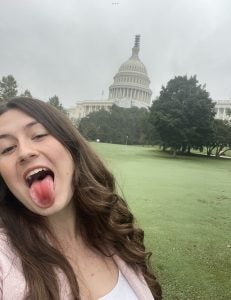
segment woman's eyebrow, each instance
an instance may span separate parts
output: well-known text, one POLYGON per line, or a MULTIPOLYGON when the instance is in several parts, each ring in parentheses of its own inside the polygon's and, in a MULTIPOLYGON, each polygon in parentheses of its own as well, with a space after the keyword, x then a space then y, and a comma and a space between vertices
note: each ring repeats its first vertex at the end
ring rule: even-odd
POLYGON ((31 122, 27 124, 26 124, 24 128, 26 129, 31 127, 37 124, 40 124, 36 121, 33 121, 31 122))
POLYGON ((9 134, 2 134, 1 136, 0 134, 0 139, 9 138, 12 136, 9 134))
MULTIPOLYGON (((35 125, 40 124, 36 121, 33 121, 29 123, 24 126, 24 129, 27 129, 33 127, 35 125)), ((0 139, 9 138, 13 136, 10 134, 0 134, 0 139)))

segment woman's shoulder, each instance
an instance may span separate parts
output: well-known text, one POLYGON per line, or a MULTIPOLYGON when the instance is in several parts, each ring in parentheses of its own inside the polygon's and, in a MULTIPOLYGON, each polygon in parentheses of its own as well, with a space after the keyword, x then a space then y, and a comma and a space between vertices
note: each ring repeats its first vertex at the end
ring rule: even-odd
POLYGON ((26 284, 25 279, 23 275, 22 268, 20 260, 14 251, 11 245, 9 238, 6 233, 4 229, 0 227, 0 299, 24 299, 25 292, 26 288, 26 284))
POLYGON ((8 251, 10 247, 9 239, 4 229, 5 228, 1 228, 0 226, 0 254, 6 252, 6 254, 10 252, 8 251))
POLYGON ((0 227, 0 271, 2 271, 2 273, 6 273, 11 269, 16 267, 17 269, 20 265, 19 260, 11 244, 8 236, 6 232, 3 228, 0 227))
POLYGON ((0 269, 3 273, 4 270, 6 272, 11 268, 16 256, 9 240, 9 238, 6 233, 4 229, 0 227, 0 269))
POLYGON ((138 299, 145 300, 154 300, 154 299, 148 286, 141 272, 136 272, 122 259, 117 255, 113 255, 113 258, 119 269, 128 282, 131 287, 138 297, 138 299))

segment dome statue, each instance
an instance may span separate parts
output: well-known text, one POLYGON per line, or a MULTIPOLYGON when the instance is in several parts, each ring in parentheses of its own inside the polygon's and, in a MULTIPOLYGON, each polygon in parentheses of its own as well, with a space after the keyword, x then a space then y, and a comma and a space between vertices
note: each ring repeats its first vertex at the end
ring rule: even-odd
POLYGON ((146 107, 150 106, 152 92, 149 87, 150 82, 145 65, 141 61, 138 55, 140 48, 140 35, 135 35, 135 41, 134 46, 132 49, 132 56, 125 62, 120 66, 118 73, 114 76, 114 80, 113 84, 109 88, 109 100, 114 101, 118 106, 127 107, 137 106, 138 107, 146 107))

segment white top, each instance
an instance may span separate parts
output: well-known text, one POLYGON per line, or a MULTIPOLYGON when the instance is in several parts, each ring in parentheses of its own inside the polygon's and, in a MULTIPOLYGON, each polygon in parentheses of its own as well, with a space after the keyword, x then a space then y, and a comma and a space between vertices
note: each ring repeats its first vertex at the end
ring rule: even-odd
MULTIPOLYGON (((0 228, 0 300, 20 300, 25 299, 26 294, 28 290, 26 283, 20 258, 12 247, 4 230, 5 229, 0 228)), ((113 258, 118 268, 123 275, 127 279, 125 280, 129 283, 128 287, 132 289, 136 296, 135 298, 129 295, 125 297, 124 295, 120 296, 114 296, 119 300, 124 299, 128 300, 128 298, 138 300, 154 300, 151 292, 148 286, 141 273, 135 271, 130 267, 118 256, 114 254, 113 258)), ((61 270, 57 269, 57 277, 59 285, 60 291, 60 299, 70 300, 74 298, 71 292, 70 286, 65 274, 61 270)), ((101 300, 110 300, 110 298, 103 297, 101 300)), ((114 295, 114 289, 113 292, 114 295)))
POLYGON ((119 271, 118 280, 116 286, 107 294, 103 297, 98 299, 99 300, 121 300, 119 299, 128 300, 138 300, 138 298, 126 279, 123 274, 119 271))

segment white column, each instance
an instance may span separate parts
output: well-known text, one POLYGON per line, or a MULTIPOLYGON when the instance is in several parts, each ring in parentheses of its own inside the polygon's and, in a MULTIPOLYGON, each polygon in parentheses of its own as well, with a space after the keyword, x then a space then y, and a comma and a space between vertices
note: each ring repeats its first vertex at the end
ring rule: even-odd
POLYGON ((139 91, 139 100, 141 100, 141 91, 139 91))

